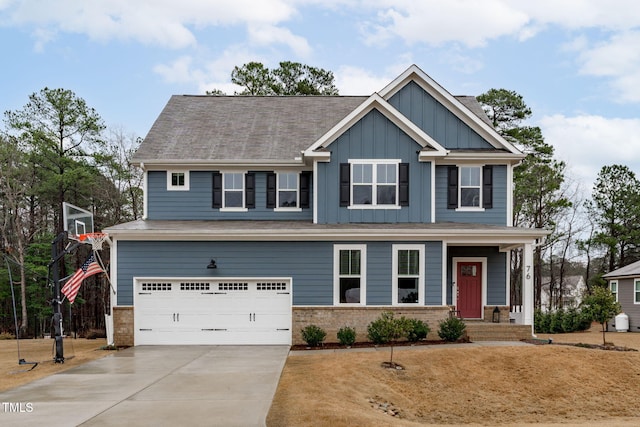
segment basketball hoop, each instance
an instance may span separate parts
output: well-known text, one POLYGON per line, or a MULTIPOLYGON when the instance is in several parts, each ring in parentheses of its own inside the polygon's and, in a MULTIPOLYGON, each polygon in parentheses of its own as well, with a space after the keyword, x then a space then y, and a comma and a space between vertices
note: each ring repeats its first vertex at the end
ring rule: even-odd
POLYGON ((79 241, 88 243, 92 245, 92 250, 102 250, 103 245, 106 241, 110 245, 108 234, 99 232, 92 233, 79 234, 78 238, 79 241))

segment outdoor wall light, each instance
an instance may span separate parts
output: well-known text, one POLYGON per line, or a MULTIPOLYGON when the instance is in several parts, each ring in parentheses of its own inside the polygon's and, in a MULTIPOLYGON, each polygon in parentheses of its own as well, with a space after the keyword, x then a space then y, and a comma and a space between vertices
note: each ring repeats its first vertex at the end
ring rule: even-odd
POLYGON ((210 263, 207 265, 207 269, 216 269, 217 267, 216 261, 215 259, 211 259, 210 263))

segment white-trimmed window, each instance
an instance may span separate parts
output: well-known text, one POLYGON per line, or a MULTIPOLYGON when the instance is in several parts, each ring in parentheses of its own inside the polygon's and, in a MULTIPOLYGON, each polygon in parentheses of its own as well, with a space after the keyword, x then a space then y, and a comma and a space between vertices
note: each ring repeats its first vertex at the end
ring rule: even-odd
POLYGON ((462 208, 482 208, 482 168, 479 166, 461 166, 459 169, 460 176, 459 180, 460 184, 459 198, 460 196, 459 205, 462 208))
POLYGON ((355 304, 366 305, 366 245, 334 245, 334 305, 351 304, 355 304))
POLYGON ((236 172, 230 172, 232 173, 225 172, 223 175, 223 208, 240 209, 244 209, 244 189, 245 177, 244 173, 236 172))
POLYGON ((167 173, 167 191, 189 191, 189 171, 179 170, 168 170, 167 173))
POLYGON ((634 282, 634 303, 636 304, 640 304, 640 279, 636 279, 634 282))
POLYGON ((361 160, 357 161, 351 161, 351 194, 352 206, 383 207, 398 206, 398 168, 399 160, 361 160))
POLYGON ((277 207, 283 209, 294 208, 298 208, 299 204, 299 174, 293 172, 277 173, 277 207))
POLYGON ((393 253, 392 264, 393 273, 392 278, 393 286, 392 305, 405 304, 415 304, 424 305, 424 299, 425 264, 424 255, 424 245, 393 245, 392 248, 393 253))
POLYGON ((609 282, 609 287, 611 292, 614 297, 616 302, 618 301, 618 282, 617 280, 613 280, 609 282))

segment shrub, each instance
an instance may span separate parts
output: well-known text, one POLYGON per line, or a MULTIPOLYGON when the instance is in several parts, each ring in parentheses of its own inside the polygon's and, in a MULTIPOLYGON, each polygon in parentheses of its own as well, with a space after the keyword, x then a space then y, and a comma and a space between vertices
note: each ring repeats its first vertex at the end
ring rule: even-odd
POLYGON ((446 341, 454 342, 461 338, 465 332, 466 326, 464 322, 460 319, 456 317, 450 317, 447 319, 439 322, 439 329, 438 334, 440 338, 446 341))
POLYGON ((337 333, 337 338, 340 344, 346 346, 350 346, 354 344, 356 340, 356 332, 355 328, 346 326, 339 329, 337 333))
POLYGON ((367 329, 369 339, 375 343, 378 344, 390 343, 391 349, 389 365, 391 366, 395 366, 393 362, 393 343, 402 337, 406 337, 411 326, 408 320, 403 316, 395 318, 393 312, 383 312, 380 317, 369 324, 367 329))
POLYGON ((0 333, 0 340, 12 340, 16 339, 15 335, 12 334, 8 332, 4 332, 0 333))
POLYGON ((326 337, 326 332, 321 328, 315 325, 309 325, 301 330, 303 340, 311 347, 317 347, 321 345, 326 337))
POLYGON ((408 341, 412 342, 416 342, 420 340, 425 339, 430 331, 430 329, 427 323, 421 320, 417 319, 408 319, 409 327, 408 331, 407 336, 408 341))
POLYGON ((549 327, 551 333, 562 333, 566 331, 563 329, 564 313, 564 309, 559 309, 551 314, 550 319, 550 329, 549 327))

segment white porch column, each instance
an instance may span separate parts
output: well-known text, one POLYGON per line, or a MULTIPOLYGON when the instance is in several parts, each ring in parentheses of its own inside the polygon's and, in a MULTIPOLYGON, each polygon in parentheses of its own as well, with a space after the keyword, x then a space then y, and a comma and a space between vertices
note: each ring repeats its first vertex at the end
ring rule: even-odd
POLYGON ((533 333, 534 300, 533 277, 533 244, 529 243, 524 245, 523 250, 523 262, 522 266, 523 270, 522 275, 523 280, 522 284, 523 324, 528 325, 532 325, 532 335, 533 333))

